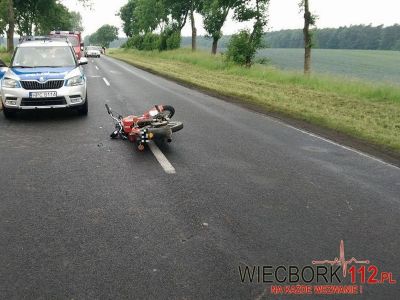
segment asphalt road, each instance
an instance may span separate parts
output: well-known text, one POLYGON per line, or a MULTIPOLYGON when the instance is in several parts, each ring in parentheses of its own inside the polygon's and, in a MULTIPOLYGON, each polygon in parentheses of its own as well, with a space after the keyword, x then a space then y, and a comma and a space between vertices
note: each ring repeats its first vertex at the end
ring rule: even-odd
MULTIPOLYGON (((107 57, 91 60, 86 69, 89 82, 89 117, 81 117, 69 111, 22 113, 13 121, 0 116, 0 299, 113 299, 129 298, 142 299, 244 299, 283 298, 270 296, 270 284, 241 283, 238 267, 245 265, 302 266, 310 265, 312 260, 332 260, 339 255, 339 240, 344 240, 346 258, 368 259, 382 271, 393 272, 398 282, 400 271, 400 169, 291 127, 276 120, 181 86, 107 57), (105 102, 122 114, 140 113, 156 104, 172 104, 176 109, 176 119, 184 122, 185 128, 174 136, 173 144, 158 147, 174 168, 175 174, 166 173, 151 151, 138 152, 132 144, 108 139, 113 127, 104 107, 105 102)), ((364 285, 362 299, 400 299, 400 289, 399 284, 364 285)))

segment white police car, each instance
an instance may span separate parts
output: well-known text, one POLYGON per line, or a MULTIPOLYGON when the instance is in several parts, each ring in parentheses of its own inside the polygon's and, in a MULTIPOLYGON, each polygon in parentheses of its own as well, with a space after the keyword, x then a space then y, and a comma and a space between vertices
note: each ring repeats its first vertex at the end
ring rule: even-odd
POLYGON ((16 47, 11 63, 4 75, 1 81, 1 99, 5 118, 13 117, 18 110, 64 108, 74 108, 78 110, 80 114, 87 115, 88 111, 87 85, 85 75, 81 66, 88 63, 87 58, 82 58, 78 61, 70 43, 66 41, 58 41, 47 39, 48 40, 30 41, 23 42, 16 47))

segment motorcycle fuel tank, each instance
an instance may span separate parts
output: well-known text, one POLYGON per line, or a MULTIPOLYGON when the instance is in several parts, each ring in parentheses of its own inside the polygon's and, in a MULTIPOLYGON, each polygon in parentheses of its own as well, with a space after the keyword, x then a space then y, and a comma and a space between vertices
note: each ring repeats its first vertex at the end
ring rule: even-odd
POLYGON ((132 115, 127 117, 126 117, 122 119, 122 121, 124 128, 124 132, 128 134, 129 133, 132 131, 132 128, 135 123, 136 121, 137 123, 137 117, 132 115))

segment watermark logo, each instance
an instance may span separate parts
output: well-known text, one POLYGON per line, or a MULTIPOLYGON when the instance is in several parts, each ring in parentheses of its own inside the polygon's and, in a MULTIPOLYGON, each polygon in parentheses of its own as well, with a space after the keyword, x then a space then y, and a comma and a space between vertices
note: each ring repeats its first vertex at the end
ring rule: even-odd
POLYGON ((339 257, 335 257, 333 260, 312 260, 310 265, 301 266, 291 265, 288 266, 284 265, 275 266, 271 265, 253 266, 239 266, 239 272, 241 283, 263 283, 270 284, 267 288, 272 295, 321 295, 344 294, 351 295, 362 294, 365 285, 369 285, 386 284, 393 285, 397 283, 392 272, 382 271, 368 259, 359 260, 354 257, 346 259, 345 254, 344 241, 341 239, 339 249, 339 257), (345 280, 348 274, 350 274, 350 279, 345 280))
POLYGON ((340 245, 340 253, 339 258, 336 257, 333 261, 329 260, 316 261, 312 261, 313 266, 314 265, 323 265, 328 264, 332 266, 336 265, 341 267, 343 272, 343 276, 344 278, 348 275, 347 274, 348 265, 353 263, 356 264, 370 264, 370 260, 357 260, 357 259, 353 257, 349 260, 346 260, 345 257, 344 242, 345 241, 341 240, 340 245))

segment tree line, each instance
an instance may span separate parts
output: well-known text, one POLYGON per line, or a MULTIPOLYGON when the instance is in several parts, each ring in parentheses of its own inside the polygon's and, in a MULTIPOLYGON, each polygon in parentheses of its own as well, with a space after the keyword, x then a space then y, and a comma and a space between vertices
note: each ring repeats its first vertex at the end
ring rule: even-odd
MULTIPOLYGON (((52 30, 75 30, 82 31, 82 20, 79 12, 69 11, 67 7, 62 4, 59 0, 0 0, 0 30, 2 35, 7 34, 7 47, 8 51, 12 51, 14 47, 14 34, 16 33, 21 36, 28 35, 47 35, 52 30)), ((86 5, 91 0, 76 0, 86 5)))
MULTIPOLYGON (((314 39, 314 48, 329 49, 349 49, 372 50, 400 50, 400 25, 395 25, 387 27, 380 26, 374 27, 367 25, 355 25, 347 27, 320 29, 315 30, 314 39), (367 30, 352 30, 356 28, 363 28, 367 30)), ((262 48, 301 48, 304 46, 303 33, 301 29, 295 29, 293 30, 284 30, 269 32, 263 36, 262 48)), ((202 35, 197 41, 199 48, 210 48, 212 43, 211 39, 202 35)), ((229 43, 231 35, 225 35, 220 39, 219 46, 225 52, 229 43)), ((189 47, 191 43, 191 37, 182 37, 181 47, 189 47)))
POLYGON ((233 12, 234 18, 237 22, 253 22, 252 30, 243 30, 231 39, 236 41, 236 47, 240 47, 245 44, 248 48, 239 55, 232 47, 231 56, 235 59, 240 59, 243 64, 250 65, 256 49, 260 46, 261 40, 267 21, 267 12, 269 0, 129 0, 128 3, 121 8, 119 14, 123 23, 123 31, 129 38, 125 46, 130 47, 137 48, 141 50, 150 50, 154 49, 165 50, 172 49, 180 47, 181 37, 181 31, 188 21, 190 22, 192 31, 192 49, 196 51, 197 45, 197 30, 194 16, 196 12, 203 17, 203 24, 208 36, 212 39, 212 44, 211 53, 217 54, 218 43, 222 36, 222 28, 230 12, 233 12))
MULTIPOLYGON (((355 25, 347 27, 319 29, 315 30, 314 41, 314 47, 324 49, 353 49, 376 50, 400 50, 400 24, 394 24, 396 25, 385 27, 382 25, 376 27, 369 25, 355 25)), ((267 46, 273 48, 302 48, 304 45, 302 30, 280 30, 282 31, 271 32, 266 34, 265 38, 267 46)))
MULTIPOLYGON (((192 31, 191 44, 193 52, 197 47, 197 30, 194 17, 195 13, 200 14, 203 19, 203 25, 208 37, 212 40, 211 53, 216 55, 219 41, 223 37, 222 28, 230 13, 234 14, 233 19, 237 22, 246 22, 252 24, 250 29, 242 30, 231 37, 227 46, 226 58, 237 63, 248 67, 252 65, 257 49, 263 46, 263 39, 268 19, 268 7, 270 0, 128 0, 127 4, 120 8, 119 15, 123 24, 123 30, 129 40, 122 46, 129 48, 135 48, 141 50, 166 50, 179 48, 181 43, 181 31, 188 21, 190 22, 192 31)), ((309 10, 309 0, 300 0, 297 4, 304 14, 303 44, 305 49, 305 74, 309 73, 311 57, 311 49, 313 45, 313 33, 310 29, 315 25, 315 17, 309 10)))

